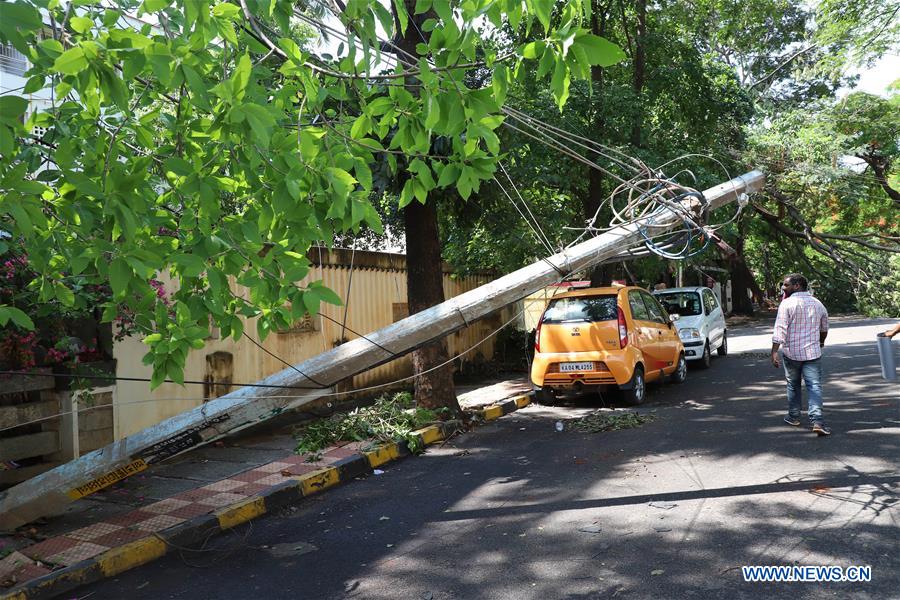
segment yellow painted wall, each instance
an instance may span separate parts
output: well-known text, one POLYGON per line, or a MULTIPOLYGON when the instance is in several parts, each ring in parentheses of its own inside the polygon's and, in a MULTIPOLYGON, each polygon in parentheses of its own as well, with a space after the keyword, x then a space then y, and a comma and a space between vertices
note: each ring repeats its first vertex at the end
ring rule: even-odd
MULTIPOLYGON (((347 307, 347 327, 366 335, 394 322, 394 304, 406 304, 406 280, 404 255, 344 250, 322 251, 322 261, 316 248, 308 255, 315 263, 309 275, 300 285, 320 279, 346 301, 344 306, 322 305, 323 312, 340 323, 347 307), (354 266, 349 296, 348 291, 351 259, 354 266)), ((118 381, 117 385, 115 418, 117 438, 124 437, 203 403, 203 386, 165 383, 151 393, 147 382, 118 381)), ((233 381, 251 383, 286 368, 280 361, 268 355, 244 338, 236 342, 214 338, 208 340, 205 348, 191 352, 187 358, 185 380, 202 381, 206 370, 206 356, 218 350, 233 354, 233 381)), ((295 364, 335 347, 341 337, 341 326, 317 316, 317 331, 273 333, 262 343, 266 349, 290 363, 295 364)), ((447 338, 450 355, 454 356, 484 338, 512 317, 520 308, 510 307, 484 318, 447 338)), ((116 343, 117 377, 149 378, 152 370, 140 362, 147 349, 138 338, 132 337, 116 343)), ((404 357, 353 377, 352 390, 389 382, 412 374, 410 358, 404 357)), ((445 271, 444 280, 445 297, 450 298, 489 282, 495 277, 488 274, 454 278, 445 271)), ((478 358, 490 359, 493 355, 495 339, 491 338, 463 357, 461 361, 468 362, 478 358)), ((244 329, 256 338, 255 320, 248 320, 244 329)), ((343 335, 350 340, 358 337, 347 330, 343 335)))

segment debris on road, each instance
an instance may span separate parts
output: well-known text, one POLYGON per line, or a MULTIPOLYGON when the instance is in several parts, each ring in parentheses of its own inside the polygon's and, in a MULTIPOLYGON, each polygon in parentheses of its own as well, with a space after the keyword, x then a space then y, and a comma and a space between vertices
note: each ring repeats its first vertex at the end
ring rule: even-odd
MULTIPOLYGON (((654 415, 636 413, 631 411, 623 412, 599 409, 585 416, 569 421, 569 428, 584 433, 597 433, 605 431, 613 431, 638 427, 655 419, 654 415)), ((561 431, 562 422, 557 422, 557 430, 561 431)))
POLYGON ((650 502, 648 505, 652 507, 667 510, 671 509, 677 506, 677 503, 657 502, 650 502))

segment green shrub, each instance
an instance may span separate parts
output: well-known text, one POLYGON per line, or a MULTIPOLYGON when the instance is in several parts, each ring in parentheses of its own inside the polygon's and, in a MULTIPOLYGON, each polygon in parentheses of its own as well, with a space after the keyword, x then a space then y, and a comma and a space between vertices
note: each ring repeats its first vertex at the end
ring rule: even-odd
POLYGON ((327 418, 318 420, 304 427, 296 433, 297 444, 296 453, 309 453, 315 458, 323 449, 340 441, 371 441, 374 445, 380 442, 407 442, 410 451, 416 453, 422 450, 421 440, 413 432, 438 420, 440 412, 414 406, 412 394, 408 392, 400 392, 390 396, 386 395, 381 397, 372 405, 355 409, 348 413, 337 413, 327 418))

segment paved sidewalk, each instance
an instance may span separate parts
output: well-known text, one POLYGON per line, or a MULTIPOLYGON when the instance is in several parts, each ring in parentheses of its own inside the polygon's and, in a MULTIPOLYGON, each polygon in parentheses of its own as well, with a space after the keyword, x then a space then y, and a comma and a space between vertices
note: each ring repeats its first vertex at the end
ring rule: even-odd
MULTIPOLYGON (((0 593, 56 571, 182 524, 193 518, 205 515, 256 496, 305 474, 321 470, 341 460, 375 448, 372 442, 342 443, 326 449, 317 456, 294 454, 296 443, 289 426, 275 432, 241 435, 186 453, 71 504, 63 514, 23 527, 13 535, 0 535, 0 593)), ((486 387, 466 386, 459 400, 468 411, 521 394, 525 388, 520 380, 494 383, 486 387)))

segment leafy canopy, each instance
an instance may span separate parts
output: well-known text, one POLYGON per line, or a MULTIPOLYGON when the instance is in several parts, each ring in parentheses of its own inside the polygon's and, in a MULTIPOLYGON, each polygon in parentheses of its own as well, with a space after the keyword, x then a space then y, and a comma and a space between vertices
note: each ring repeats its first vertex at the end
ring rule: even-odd
MULTIPOLYGON (((167 377, 181 383, 187 351, 203 347, 210 321, 237 340, 243 333, 243 317, 255 318, 259 337, 341 299, 318 282, 297 286, 309 272, 308 249, 316 240, 332 240, 335 233, 382 226, 370 200, 375 162, 407 176, 398 203, 425 202, 435 188, 454 188, 465 199, 494 173, 500 150, 495 130, 503 123, 502 109, 508 87, 539 59, 544 64, 556 104, 565 105, 571 79, 589 77, 591 65, 609 65, 623 58, 618 47, 588 32, 590 1, 510 0, 394 0, 390 10, 377 0, 350 0, 337 16, 350 39, 334 57, 318 54, 295 33, 302 15, 291 0, 248 0, 244 3, 203 0, 125 0, 110 8, 75 0, 72 11, 55 0, 18 0, 3 5, 0 38, 26 54, 32 64, 23 95, 49 87, 54 90, 53 106, 30 113, 22 94, 0 98, 0 225, 28 254, 42 301, 72 302, 71 278, 111 284, 114 299, 103 307, 106 321, 123 309, 132 313, 149 349, 144 362, 153 366, 153 388, 167 377), (487 20, 493 28, 532 31, 539 39, 502 56, 483 45, 478 27, 487 20), (394 40, 415 24, 415 14, 429 35, 413 57, 386 56, 378 31, 394 40), (160 301, 148 281, 160 272, 168 272, 177 284, 169 307, 160 301), (468 88, 464 75, 471 64, 492 71, 490 85, 468 88)), ((0 307, 0 321, 30 327, 14 306, 0 307)))

